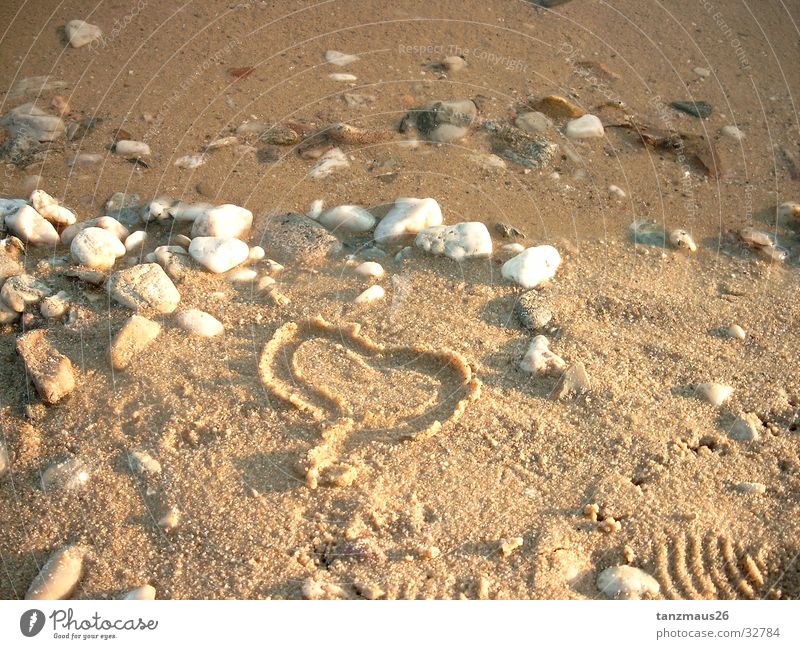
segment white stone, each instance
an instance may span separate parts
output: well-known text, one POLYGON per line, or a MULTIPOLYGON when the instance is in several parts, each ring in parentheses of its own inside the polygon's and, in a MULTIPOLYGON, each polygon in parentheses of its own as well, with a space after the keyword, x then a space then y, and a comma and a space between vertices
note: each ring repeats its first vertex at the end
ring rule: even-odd
POLYGON ((172 204, 171 198, 161 197, 149 202, 143 209, 141 215, 142 222, 147 223, 152 220, 166 220, 170 215, 169 210, 172 204))
POLYGON ((156 600, 156 589, 150 585, 145 585, 127 592, 124 598, 126 600, 156 600))
POLYGON ((698 397, 717 407, 721 406, 734 392, 734 388, 723 384, 713 383, 702 383, 697 385, 695 390, 698 397))
POLYGON ((467 222, 453 225, 440 225, 426 228, 417 234, 415 243, 418 248, 436 255, 444 255, 458 262, 472 258, 485 258, 491 256, 493 249, 491 237, 488 230, 484 224, 479 222, 467 222))
POLYGON ((501 247, 502 250, 516 254, 523 252, 525 248, 523 244, 517 242, 504 244, 501 247))
POLYGON ((566 367, 566 363, 560 356, 549 350, 549 341, 544 335, 538 335, 533 340, 520 364, 520 368, 525 372, 545 375, 552 374, 561 374, 566 367))
POLYGON ((758 416, 753 413, 746 413, 737 417, 733 423, 728 433, 729 438, 738 441, 754 441, 761 438, 762 423, 758 416))
POLYGON ((260 246, 254 246, 249 249, 248 259, 251 261, 259 261, 264 259, 266 255, 265 250, 260 246))
POLYGON ((265 263, 267 272, 272 275, 277 274, 284 270, 284 266, 278 262, 270 259, 267 259, 265 263))
POLYGON ((361 233, 370 231, 375 227, 376 219, 369 211, 361 207, 353 205, 341 205, 324 211, 319 216, 317 220, 325 227, 333 232, 340 231, 348 233, 361 233))
POLYGON ((66 160, 67 165, 71 167, 80 166, 87 166, 95 164, 98 164, 103 161, 104 156, 100 154, 88 153, 76 153, 67 157, 66 160))
POLYGON ((41 482, 42 490, 46 492, 57 491, 67 491, 76 490, 84 486, 88 481, 90 476, 83 462, 76 458, 70 458, 50 466, 41 474, 41 482))
POLYGON ((719 130, 720 135, 731 139, 738 142, 742 141, 745 137, 745 133, 737 127, 733 125, 726 125, 719 130))
POLYGON ((118 258, 124 256, 126 252, 126 247, 115 235, 108 231, 97 227, 89 227, 78 233, 73 240, 70 247, 71 256, 77 264, 102 270, 112 268, 118 258))
POLYGON ((114 300, 127 307, 134 310, 151 309, 161 313, 172 313, 176 308, 180 300, 180 294, 172 281, 160 265, 152 263, 138 265, 113 273, 106 283, 106 287, 110 295, 114 300))
POLYGON ((344 66, 359 60, 358 55, 347 54, 334 50, 328 50, 325 54, 325 58, 328 63, 339 66, 344 66))
POLYGON ((598 575, 597 586, 600 591, 607 596, 617 599, 638 600, 645 596, 656 597, 660 591, 660 586, 657 580, 647 573, 638 568, 626 565, 620 565, 607 568, 598 575))
POLYGON ((702 67, 693 67, 693 72, 698 76, 702 78, 706 78, 710 76, 711 72, 709 69, 702 67))
POLYGON ((66 35, 70 44, 74 48, 79 48, 101 38, 102 34, 102 30, 97 26, 81 20, 70 20, 65 26, 66 35))
POLYGON ((199 218, 215 207, 208 203, 186 203, 181 201, 169 207, 168 212, 176 221, 188 222, 192 222, 199 218))
POLYGON ((566 138, 574 139, 596 138, 604 136, 604 128, 601 121, 597 116, 587 114, 568 122, 565 131, 566 138))
POLYGON ((69 545, 59 549, 51 555, 31 584, 26 594, 26 600, 55 600, 66 599, 74 590, 81 578, 83 569, 83 561, 88 553, 88 549, 79 545, 69 545))
POLYGON ((74 224, 77 220, 75 214, 70 210, 60 205, 57 200, 42 190, 38 189, 33 191, 30 197, 31 204, 41 216, 54 225, 59 226, 68 226, 74 224))
POLYGON ((546 115, 540 112, 527 112, 518 116, 515 121, 516 127, 531 133, 538 133, 546 131, 553 125, 552 120, 546 115))
POLYGON ((177 314, 175 318, 175 322, 178 327, 195 335, 203 337, 212 337, 220 335, 224 332, 224 327, 221 322, 211 315, 203 311, 196 309, 191 309, 177 314))
POLYGON ((385 297, 385 291, 380 285, 373 285, 361 293, 355 300, 355 304, 369 304, 380 300, 385 297))
POLYGON ((460 56, 454 55, 445 57, 442 61, 442 67, 447 71, 453 73, 459 72, 467 67, 467 63, 465 59, 460 56))
POLYGON ((132 233, 125 239, 124 244, 126 251, 130 253, 140 251, 144 245, 147 239, 147 232, 143 230, 139 230, 132 233))
POLYGON ((239 140, 236 136, 228 136, 219 138, 212 141, 205 146, 205 151, 213 151, 222 148, 238 144, 239 140))
POLYGON ((322 155, 314 166, 309 170, 309 175, 314 179, 321 179, 327 177, 337 170, 349 167, 349 161, 346 155, 338 148, 334 148, 322 155))
POLYGON ((335 81, 350 82, 356 81, 358 79, 355 75, 347 73, 329 73, 329 78, 335 81))
POLYGON ((268 275, 260 277, 257 283, 255 289, 258 292, 263 292, 267 290, 271 290, 274 285, 276 284, 276 280, 268 275))
POLYGON ((746 332, 741 326, 734 324, 729 327, 725 332, 728 337, 733 338, 740 340, 746 340, 746 332))
POLYGON ((78 233, 87 228, 93 227, 100 228, 109 232, 122 242, 130 235, 128 228, 114 218, 109 216, 101 216, 71 225, 62 231, 60 239, 63 245, 69 246, 78 233))
POLYGON ((608 188, 609 194, 610 194, 620 199, 624 199, 627 196, 624 190, 617 186, 612 184, 608 188))
POLYGON ((443 224, 443 219, 441 209, 437 201, 432 198, 419 199, 415 198, 398 198, 392 208, 377 225, 374 236, 376 243, 400 243, 408 236, 415 235, 426 228, 443 224))
POLYGON ((48 319, 56 319, 64 316, 69 308, 68 294, 63 291, 59 291, 56 295, 46 297, 41 301, 39 309, 42 316, 48 319))
POLYGON ((315 199, 311 204, 306 214, 308 217, 314 220, 317 220, 321 214, 324 206, 324 201, 321 199, 315 199))
POLYGON ((199 167, 206 163, 206 157, 202 154, 190 154, 180 157, 174 161, 174 166, 179 168, 191 170, 199 167))
POLYGON ((735 485, 736 490, 742 493, 757 494, 761 495, 765 494, 767 490, 767 486, 765 484, 758 482, 742 482, 735 485))
POLYGON ((554 277, 561 263, 561 256, 554 247, 547 245, 526 248, 523 252, 505 262, 500 270, 503 278, 512 280, 524 288, 529 289, 535 288, 548 281, 554 277))
POLYGON ((226 276, 227 280, 234 283, 248 283, 253 281, 258 276, 258 272, 251 268, 238 268, 229 272, 226 276))
POLYGON ((129 464, 137 473, 145 477, 154 477, 161 474, 161 464, 146 451, 133 450, 129 454, 129 464))
POLYGON ((249 233, 253 220, 253 215, 251 211, 239 206, 231 204, 223 204, 206 211, 194 221, 191 233, 192 238, 199 237, 215 237, 243 239, 249 233))
POLYGON ((383 267, 379 263, 371 261, 366 261, 354 268, 354 273, 363 277, 380 278, 384 276, 385 272, 383 267))
POLYGON ((161 518, 158 522, 159 527, 160 527, 166 531, 174 530, 178 525, 180 521, 181 513, 177 507, 173 505, 161 518))
POLYGON ((151 152, 149 145, 143 142, 128 140, 118 140, 114 147, 114 152, 118 155, 128 158, 140 158, 149 156, 151 152))
POLYGON ((235 238, 205 237, 195 237, 189 247, 189 253, 193 259, 213 273, 223 273, 228 271, 247 260, 249 253, 249 247, 242 241, 235 238))
POLYGON ((32 206, 26 204, 14 214, 5 217, 6 228, 14 235, 24 242, 34 246, 51 246, 57 244, 59 240, 59 236, 54 226, 40 215, 32 206))

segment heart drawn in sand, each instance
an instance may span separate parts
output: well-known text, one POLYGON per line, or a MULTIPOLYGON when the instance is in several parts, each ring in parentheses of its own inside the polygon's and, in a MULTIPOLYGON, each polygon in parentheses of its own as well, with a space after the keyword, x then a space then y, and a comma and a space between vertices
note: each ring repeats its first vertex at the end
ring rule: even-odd
POLYGON ((305 413, 322 426, 321 443, 311 450, 301 464, 308 486, 315 487, 319 483, 339 485, 348 484, 354 479, 352 468, 338 462, 346 440, 357 435, 369 440, 381 439, 396 440, 415 439, 434 434, 444 425, 459 418, 469 403, 479 398, 481 381, 473 377, 468 363, 461 355, 449 350, 434 350, 421 346, 383 346, 360 334, 360 325, 335 326, 318 317, 304 322, 289 322, 280 327, 263 349, 259 363, 260 379, 273 395, 305 413))

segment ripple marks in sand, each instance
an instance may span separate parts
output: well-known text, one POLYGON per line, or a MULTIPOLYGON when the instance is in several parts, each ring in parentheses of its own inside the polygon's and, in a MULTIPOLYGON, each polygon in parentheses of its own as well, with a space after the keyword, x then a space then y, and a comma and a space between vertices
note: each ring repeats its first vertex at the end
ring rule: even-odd
POLYGON ((259 374, 264 385, 273 395, 319 422, 322 428, 321 442, 308 453, 301 465, 308 485, 313 488, 319 483, 342 485, 352 481, 352 468, 337 463, 346 445, 355 441, 419 439, 437 433, 443 425, 458 420, 470 402, 479 398, 481 384, 462 355, 449 350, 435 350, 422 346, 387 346, 376 343, 361 334, 359 324, 337 326, 317 317, 309 320, 283 324, 265 345, 259 361, 259 374))

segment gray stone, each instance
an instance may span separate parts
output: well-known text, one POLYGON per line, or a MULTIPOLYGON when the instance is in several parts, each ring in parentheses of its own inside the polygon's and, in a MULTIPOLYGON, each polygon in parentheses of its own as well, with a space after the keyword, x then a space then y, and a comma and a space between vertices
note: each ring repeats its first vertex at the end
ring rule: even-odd
POLYGON ((122 305, 135 310, 146 309, 152 309, 160 313, 170 313, 175 310, 180 300, 180 294, 172 281, 157 263, 137 265, 131 268, 116 272, 108 279, 107 288, 111 297, 122 305))
POLYGON ((542 330, 551 322, 553 315, 551 310, 547 305, 541 293, 535 290, 531 290, 521 295, 514 306, 514 313, 524 328, 534 333, 538 333, 542 330))
POLYGON ((316 222, 302 215, 294 213, 288 213, 283 215, 267 216, 259 244, 267 250, 274 259, 283 264, 313 266, 321 263, 330 257, 341 252, 342 244, 332 233, 316 222))

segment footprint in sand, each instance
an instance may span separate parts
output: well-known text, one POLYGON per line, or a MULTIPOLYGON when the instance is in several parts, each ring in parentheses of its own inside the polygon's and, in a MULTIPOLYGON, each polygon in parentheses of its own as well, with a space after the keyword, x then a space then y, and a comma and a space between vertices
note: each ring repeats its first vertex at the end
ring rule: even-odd
POLYGON ((321 429, 320 441, 299 463, 309 488, 319 485, 345 486, 353 483, 358 470, 340 460, 347 452, 346 448, 377 440, 391 441, 416 439, 437 433, 443 425, 458 419, 469 403, 479 397, 480 381, 473 377, 468 363, 460 354, 447 350, 434 350, 421 346, 386 346, 375 343, 361 334, 359 325, 335 326, 318 317, 304 322, 289 322, 280 327, 264 347, 259 363, 259 372, 262 382, 273 395, 297 408, 319 424, 321 429))

